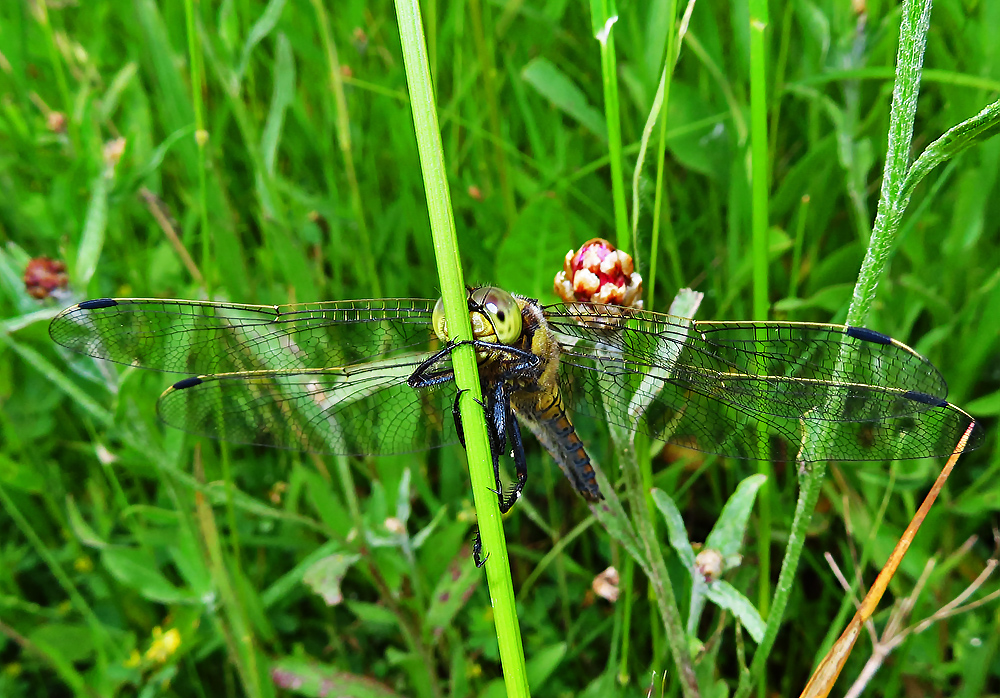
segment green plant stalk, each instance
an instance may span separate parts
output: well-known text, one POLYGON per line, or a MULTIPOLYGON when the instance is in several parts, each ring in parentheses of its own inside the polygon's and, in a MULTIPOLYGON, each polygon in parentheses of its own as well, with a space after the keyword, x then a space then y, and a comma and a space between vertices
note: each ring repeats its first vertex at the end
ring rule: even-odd
POLYGON ((78 150, 80 145, 80 138, 79 125, 73 115, 73 100, 66 80, 65 73, 62 63, 62 57, 57 45, 53 28, 50 21, 47 9, 47 0, 41 0, 35 6, 37 18, 42 26, 46 39, 46 44, 62 103, 61 108, 67 118, 67 128, 74 150, 78 150))
MULTIPOLYGON (((93 635, 96 661, 95 670, 103 677, 109 669, 108 652, 117 657, 120 651, 100 620, 69 577, 62 568, 56 556, 40 537, 31 525, 30 521, 23 515, 13 499, 8 496, 6 491, 0 483, 0 506, 11 518, 16 526, 30 543, 36 553, 45 563, 51 573, 68 597, 75 611, 83 617, 90 631, 93 635)), ((58 672, 69 685, 74 685, 76 676, 75 672, 71 672, 71 666, 68 665, 58 672)))
POLYGON ((479 60, 484 94, 494 148, 494 155, 497 171, 498 182, 501 193, 508 231, 513 224, 516 217, 516 205, 513 191, 508 178, 506 156, 502 145, 504 140, 500 124, 500 108, 496 98, 497 93, 496 80, 496 62, 484 19, 483 7, 480 0, 469 0, 468 5, 472 32, 479 60))
POLYGON ((198 196, 197 203, 199 220, 202 258, 201 265, 207 298, 211 298, 213 275, 209 273, 212 249, 211 229, 208 218, 206 160, 206 148, 209 135, 205 128, 203 97, 204 69, 196 24, 194 0, 184 0, 190 71, 190 78, 195 124, 195 139, 197 150, 198 196))
POLYGON ((898 234, 900 222, 909 198, 903 195, 908 170, 914 120, 920 85, 922 63, 930 21, 932 0, 905 0, 903 5, 893 98, 891 107, 886 159, 879 202, 872 233, 847 315, 846 324, 859 325, 864 323, 875 297, 876 289, 888 266, 889 256, 898 234))
POLYGON ((614 212, 616 244, 620 250, 626 251, 630 250, 628 219, 624 186, 623 159, 620 120, 620 110, 613 26, 617 21, 617 10, 614 0, 591 0, 591 15, 593 29, 600 45, 602 76, 605 112, 608 135, 608 145, 614 212))
MULTIPOLYGON (((765 68, 767 59, 766 32, 768 21, 767 0, 750 0, 750 40, 752 204, 753 312, 756 320, 767 320, 769 311, 768 245, 769 193, 768 159, 769 151, 767 132, 767 90, 765 68)), ((759 565, 758 612, 767 619, 771 592, 770 583, 771 506, 770 488, 766 483, 760 490, 758 496, 759 521, 757 543, 759 565)), ((771 479, 771 469, 769 461, 761 460, 758 464, 758 473, 771 479)), ((762 430, 760 439, 767 439, 762 430)))
MULTIPOLYGON (((676 18, 676 0, 668 0, 667 14, 668 24, 666 32, 667 42, 665 53, 664 67, 657 96, 662 93, 662 101, 655 109, 659 114, 659 125, 657 147, 656 182, 652 215, 649 274, 646 296, 648 300, 648 307, 652 310, 655 299, 656 277, 661 216, 666 229, 667 246, 675 284, 680 285, 684 277, 674 236, 671 218, 669 197, 665 195, 665 172, 666 124, 672 75, 680 54, 676 18)), ((633 202, 633 237, 636 237, 638 221, 638 175, 634 179, 633 202)), ((637 164, 637 171, 641 172, 642 148, 637 164)), ((638 240, 634 239, 636 249, 638 249, 638 240)), ((644 142, 647 137, 644 131, 644 142)))
MULTIPOLYGON (((905 202, 899 200, 905 179, 920 80, 920 72, 930 18, 931 0, 905 0, 903 8, 887 149, 887 154, 880 199, 874 228, 848 313, 847 324, 861 325, 873 301, 878 282, 884 274, 891 246, 897 233, 905 202)), ((800 491, 795 514, 764 637, 754 656, 751 666, 751 679, 762 676, 767 657, 773 645, 791 590, 791 584, 826 469, 825 462, 801 463, 800 491)), ((826 437, 826 429, 821 426, 806 435, 803 450, 810 449, 810 440, 821 441, 826 437)), ((852 357, 843 349, 838 357, 837 371, 852 357)), ((740 686, 736 698, 744 698, 749 693, 751 682, 740 686)))
POLYGON ((656 535, 649 509, 645 506, 646 498, 634 447, 630 446, 623 429, 612 426, 611 429, 623 474, 633 523, 645 549, 646 556, 652 569, 649 578, 661 616, 676 669, 679 676, 682 693, 686 698, 700 695, 697 679, 691 662, 687 638, 680 619, 680 613, 662 554, 661 544, 656 535))
POLYGON ((352 211, 357 224, 365 270, 374 296, 378 297, 382 296, 380 277, 375 267, 374 252, 372 247, 355 166, 350 131, 350 118, 336 44, 331 34, 328 16, 321 0, 312 0, 312 4, 317 17, 317 23, 326 60, 331 90, 334 96, 336 109, 336 127, 338 142, 344 161, 344 166, 350 192, 352 211))
POLYGON ((734 698, 746 698, 765 668, 767 659, 776 638, 787 603, 795 584, 795 578, 798 564, 807 535, 807 531, 825 478, 826 462, 821 461, 806 464, 799 477, 800 490, 786 548, 781 567, 764 636, 753 657, 749 674, 741 674, 741 680, 734 698))
MULTIPOLYGON (((414 125, 424 182, 446 317, 450 338, 459 342, 469 342, 472 336, 437 117, 426 54, 418 0, 395 0, 395 4, 414 125)), ((454 347, 452 354, 456 385, 463 395, 460 403, 475 504, 486 561, 485 566, 492 600, 502 668, 508 697, 529 696, 529 691, 508 559, 497 500, 491 491, 495 486, 483 412, 479 408, 482 398, 474 350, 470 344, 454 347)))
MULTIPOLYGON (((210 506, 205 498, 198 498, 196 502, 197 518, 206 561, 215 587, 218 591, 224 613, 225 621, 217 615, 212 616, 227 644, 231 661, 235 664, 245 690, 251 698, 257 698, 263 695, 258 667, 252 627, 236 587, 233 583, 222 548, 219 532, 210 506)), ((203 473, 199 455, 196 451, 195 462, 196 477, 203 482, 203 473)))

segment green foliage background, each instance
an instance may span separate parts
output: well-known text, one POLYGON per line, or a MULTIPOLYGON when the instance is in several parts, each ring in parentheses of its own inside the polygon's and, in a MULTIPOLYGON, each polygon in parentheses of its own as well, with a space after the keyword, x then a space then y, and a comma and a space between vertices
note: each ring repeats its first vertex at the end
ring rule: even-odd
MULTIPOLYGON (((392 2, 358 0, 189 3, 107 0, 76 5, 11 2, 0 4, 0 344, 0 695, 317 695, 334 687, 344 695, 503 695, 488 593, 468 554, 473 520, 464 455, 459 451, 356 461, 201 444, 157 424, 154 400, 172 378, 63 355, 47 338, 46 322, 61 306, 90 296, 202 297, 262 303, 391 296, 437 296, 434 262, 392 2), (67 261, 71 296, 39 303, 25 293, 21 276, 28 259, 42 254, 67 261), (342 602, 329 605, 310 585, 333 591, 312 563, 333 554, 347 566, 342 602), (172 243, 142 193, 160 197, 181 244, 172 243), (105 146, 118 137, 126 148, 112 172, 105 146), (389 517, 402 518, 407 536, 385 528, 389 517), (198 123, 208 136, 203 151, 195 143, 198 123)), ((599 56, 588 7, 563 0, 422 2, 466 278, 548 300, 565 251, 591 237, 615 235, 599 56)), ((896 4, 870 1, 864 19, 842 1, 771 3, 767 69, 770 115, 770 295, 772 319, 842 321, 870 232, 882 170, 899 18, 896 4)), ((986 421, 987 445, 962 461, 890 589, 898 599, 908 595, 928 558, 940 561, 913 610, 913 620, 930 615, 972 582, 990 556, 1000 500, 994 416, 1000 412, 1000 195, 1000 139, 992 139, 938 168, 918 187, 868 325, 909 343, 939 366, 952 387, 949 399, 986 421), (955 552, 973 534, 981 539, 960 555, 955 552)), ((747 6, 702 0, 695 8, 669 97, 664 227, 656 257, 648 252, 655 169, 649 164, 640 188, 639 269, 657 269, 656 295, 646 307, 664 311, 677 288, 689 285, 707 294, 699 317, 750 319, 749 40, 747 6)), ((505 523, 531 686, 535 695, 640 695, 655 670, 671 672, 654 608, 639 577, 627 633, 625 604, 610 605, 589 592, 593 576, 624 558, 542 452, 532 445, 527 495, 505 523), (615 682, 621 665, 633 677, 625 688, 615 682)), ((869 583, 939 468, 939 462, 833 466, 767 679, 768 691, 795 695, 853 608, 821 557, 828 550, 849 575, 859 557, 869 583)), ((932 18, 914 140, 917 151, 995 99, 1000 89, 1000 3, 938 0, 932 18)), ((869 689, 878 695, 1000 693, 1000 617, 993 602, 910 637, 889 658, 869 689)), ((662 68, 667 22, 664 3, 622 2, 615 33, 627 178, 662 68)), ((705 538, 728 496, 754 465, 664 456, 654 462, 655 484, 675 496, 693 541, 705 538)), ((795 474, 778 470, 771 485, 771 527, 752 529, 742 566, 727 578, 748 597, 757 598, 756 540, 767 535, 779 560, 796 495, 795 474)), ((703 688, 721 696, 739 673, 732 619, 709 607, 697 636, 707 644, 697 667, 703 688)), ((844 672, 852 680, 871 651, 863 639, 844 672)), ((676 593, 683 602, 687 577, 672 559, 676 593)), ((997 590, 991 579, 972 598, 997 590)))

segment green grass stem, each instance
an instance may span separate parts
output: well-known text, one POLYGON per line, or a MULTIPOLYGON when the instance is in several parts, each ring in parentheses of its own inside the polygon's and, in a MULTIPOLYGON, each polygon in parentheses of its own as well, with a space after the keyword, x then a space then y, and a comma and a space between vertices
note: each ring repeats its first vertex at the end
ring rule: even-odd
MULTIPOLYGON (((466 342, 472 339, 465 288, 456 237, 449 190, 419 8, 417 0, 396 0, 396 9, 416 137, 420 159, 446 317, 452 341, 466 342)), ((464 393, 460 404, 474 498, 484 551, 488 556, 485 565, 490 592, 507 696, 528 696, 529 692, 510 569, 497 500, 491 491, 494 486, 489 447, 483 413, 479 406, 482 400, 474 350, 467 344, 455 348, 452 357, 457 388, 464 393)))

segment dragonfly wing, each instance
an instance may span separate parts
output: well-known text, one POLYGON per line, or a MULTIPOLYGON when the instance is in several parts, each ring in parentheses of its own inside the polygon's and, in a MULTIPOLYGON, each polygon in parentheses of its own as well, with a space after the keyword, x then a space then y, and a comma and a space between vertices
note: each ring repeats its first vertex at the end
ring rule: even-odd
POLYGON ((948 455, 972 418, 945 402, 946 385, 935 368, 912 349, 879 333, 842 326, 799 323, 702 323, 660 314, 595 306, 547 306, 546 318, 563 349, 561 365, 564 399, 577 412, 594 415, 629 428, 635 426, 680 445, 733 457, 774 458, 776 451, 762 433, 784 442, 784 459, 877 460, 948 455), (804 432, 825 428, 823 445, 800 454, 804 432), (839 361, 842 346, 848 351, 849 361, 839 361))
POLYGON ((81 303, 64 310, 50 323, 50 334, 55 342, 81 353, 120 363, 171 372, 200 374, 338 367, 361 363, 380 357, 427 347, 433 335, 430 324, 434 301, 422 299, 387 299, 266 306, 190 301, 143 299, 102 299, 81 303))
MULTIPOLYGON (((411 388, 405 381, 427 354, 419 352, 403 360, 393 359, 353 367, 294 371, 263 371, 208 375, 180 381, 163 393, 158 403, 159 416, 170 425, 198 435, 233 442, 323 453, 350 455, 402 453, 440 446, 457 440, 451 409, 455 392, 450 382, 420 389, 411 388)), ((434 366, 445 368, 443 361, 434 366)))

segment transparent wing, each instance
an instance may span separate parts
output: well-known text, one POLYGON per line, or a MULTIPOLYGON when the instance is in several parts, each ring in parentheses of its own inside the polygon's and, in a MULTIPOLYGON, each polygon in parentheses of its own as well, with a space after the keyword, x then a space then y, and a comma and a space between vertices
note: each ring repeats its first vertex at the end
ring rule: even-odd
MULTIPOLYGON (((576 304, 546 306, 546 319, 562 346, 561 387, 571 409, 628 427, 638 423, 644 431, 683 446, 734 457, 780 460, 879 460, 949 455, 972 418, 944 400, 948 387, 934 366, 907 346, 877 332, 844 326, 801 323, 697 322, 661 314, 601 306, 576 304), (803 440, 812 430, 822 430, 822 443, 803 440), (841 348, 846 346, 848 361, 840 362, 841 348)), ((975 448, 982 436, 977 430, 968 448, 975 448)))
POLYGON ((432 339, 431 316, 435 301, 423 299, 381 299, 271 306, 151 299, 102 299, 84 302, 66 309, 51 321, 49 332, 54 341, 75 351, 106 360, 158 370, 191 374, 206 374, 346 366, 427 347, 432 339))
MULTIPOLYGON (((195 434, 226 441, 324 453, 353 455, 402 453, 436 447, 457 441, 451 410, 455 392, 451 382, 419 390, 410 387, 405 380, 428 354, 419 353, 407 359, 379 361, 343 369, 318 369, 302 371, 267 371, 211 375, 181 380, 163 394, 158 403, 159 416, 168 424, 195 434)), ((443 369, 449 366, 447 357, 434 368, 443 369)))
MULTIPOLYGON (((435 339, 430 325, 434 300, 390 299, 265 306, 151 299, 105 299, 81 303, 62 312, 50 325, 51 338, 70 349, 95 357, 158 370, 202 375, 180 381, 162 395, 157 409, 166 423, 199 435, 235 442, 340 454, 397 454, 442 445, 457 440, 450 411, 455 391, 450 382, 414 390, 405 381, 428 356, 435 339)), ((446 354, 433 364, 434 372, 449 372, 451 359, 446 354)))

